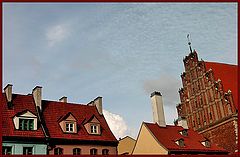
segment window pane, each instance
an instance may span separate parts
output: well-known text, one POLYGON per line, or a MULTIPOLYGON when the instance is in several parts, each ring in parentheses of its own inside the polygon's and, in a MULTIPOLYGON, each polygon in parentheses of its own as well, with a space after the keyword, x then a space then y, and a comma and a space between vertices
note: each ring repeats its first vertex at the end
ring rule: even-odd
POLYGON ((27 129, 25 130, 30 130, 30 120, 27 120, 27 124, 26 122, 27 126, 27 129))
POLYGON ((184 145, 184 141, 183 140, 179 140, 179 144, 182 148, 184 145))
POLYGON ((30 121, 29 124, 29 130, 34 130, 34 120, 32 119, 28 120, 30 121))
POLYGON ((24 123, 23 130, 28 130, 28 120, 24 120, 24 123))
POLYGON ((11 155, 12 153, 12 147, 10 146, 3 146, 2 149, 2 154, 5 155, 11 155))
POLYGON ((102 151, 102 155, 109 155, 109 150, 107 149, 103 149, 102 151))
POLYGON ((73 155, 80 155, 81 153, 81 149, 79 148, 74 148, 73 151, 73 155))
POLYGON ((23 147, 23 155, 32 155, 33 149, 32 147, 23 147))
POLYGON ((90 149, 90 155, 97 155, 97 149, 90 149))
POLYGON ((63 149, 61 148, 55 148, 54 151, 54 155, 59 155, 63 154, 63 149))
POLYGON ((34 120, 32 119, 19 119, 19 129, 22 130, 34 130, 34 120))
POLYGON ((23 119, 19 119, 19 124, 20 122, 19 128, 20 130, 24 130, 24 120, 23 119))
POLYGON ((91 125, 91 133, 97 133, 97 126, 95 125, 91 125))
POLYGON ((69 124, 66 124, 66 131, 69 131, 69 124))

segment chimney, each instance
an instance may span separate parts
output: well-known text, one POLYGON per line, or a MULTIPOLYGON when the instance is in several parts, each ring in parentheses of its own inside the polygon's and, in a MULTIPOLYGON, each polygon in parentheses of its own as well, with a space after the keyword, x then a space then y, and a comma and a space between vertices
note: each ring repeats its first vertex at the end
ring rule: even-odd
POLYGON ((7 101, 10 102, 12 101, 12 86, 13 85, 9 84, 4 88, 4 91, 6 95, 7 101))
POLYGON ((177 126, 181 126, 185 129, 188 129, 187 121, 185 117, 181 117, 179 118, 178 118, 177 122, 177 126))
POLYGON ((102 107, 102 97, 98 97, 94 99, 93 104, 96 106, 99 113, 101 116, 103 114, 102 107))
POLYGON ((40 111, 42 111, 42 87, 38 86, 36 86, 32 91, 32 93, 34 100, 36 106, 40 108, 40 111))
POLYGON ((61 102, 67 103, 67 98, 68 97, 64 96, 58 100, 61 102))
POLYGON ((164 117, 163 103, 162 96, 160 92, 156 92, 156 91, 152 93, 150 97, 151 97, 151 100, 153 112, 153 122, 157 123, 158 125, 162 127, 166 127, 165 116, 164 117))

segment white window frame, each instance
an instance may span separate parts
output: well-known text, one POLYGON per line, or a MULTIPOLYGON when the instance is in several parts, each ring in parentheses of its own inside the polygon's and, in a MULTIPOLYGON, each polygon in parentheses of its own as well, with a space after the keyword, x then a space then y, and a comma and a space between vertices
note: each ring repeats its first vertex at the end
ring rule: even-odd
POLYGON ((25 120, 29 119, 33 119, 34 121, 34 123, 33 130, 37 130, 37 116, 32 113, 29 111, 27 111, 27 112, 21 115, 15 116, 13 117, 13 121, 15 128, 15 129, 19 130, 20 129, 19 125, 20 127, 20 123, 19 119, 27 119, 25 120))
POLYGON ((74 122, 67 122, 65 123, 66 127, 66 132, 74 132, 74 122))
POLYGON ((98 134, 98 126, 95 124, 91 124, 90 127, 90 132, 93 134, 98 134))

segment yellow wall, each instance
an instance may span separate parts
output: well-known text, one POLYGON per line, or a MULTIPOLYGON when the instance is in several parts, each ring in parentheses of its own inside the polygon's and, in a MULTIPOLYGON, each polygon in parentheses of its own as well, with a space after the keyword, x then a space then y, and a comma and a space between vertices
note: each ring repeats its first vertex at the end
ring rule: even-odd
POLYGON ((164 155, 168 154, 168 150, 161 146, 161 145, 155 138, 145 125, 144 122, 141 127, 135 147, 132 154, 134 155, 139 154, 152 154, 164 155))
POLYGON ((120 155, 126 153, 131 154, 133 150, 135 144, 135 140, 131 138, 128 136, 126 136, 126 137, 120 140, 119 139, 118 150, 118 154, 120 155))

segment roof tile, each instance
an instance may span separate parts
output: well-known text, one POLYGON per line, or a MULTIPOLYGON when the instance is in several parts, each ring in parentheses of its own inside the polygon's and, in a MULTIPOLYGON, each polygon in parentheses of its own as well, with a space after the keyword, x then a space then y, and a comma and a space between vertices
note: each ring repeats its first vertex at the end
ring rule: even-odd
POLYGON ((143 122, 161 144, 165 146, 168 150, 173 151, 219 151, 228 152, 222 148, 219 147, 214 144, 211 144, 211 147, 207 148, 200 143, 206 139, 201 135, 191 129, 188 129, 188 136, 184 136, 179 133, 181 131, 185 129, 180 126, 174 126, 168 125, 165 127, 161 127, 156 123, 149 123, 143 122), (185 146, 183 147, 178 146, 175 142, 176 141, 180 139, 183 139, 184 141, 185 146))

